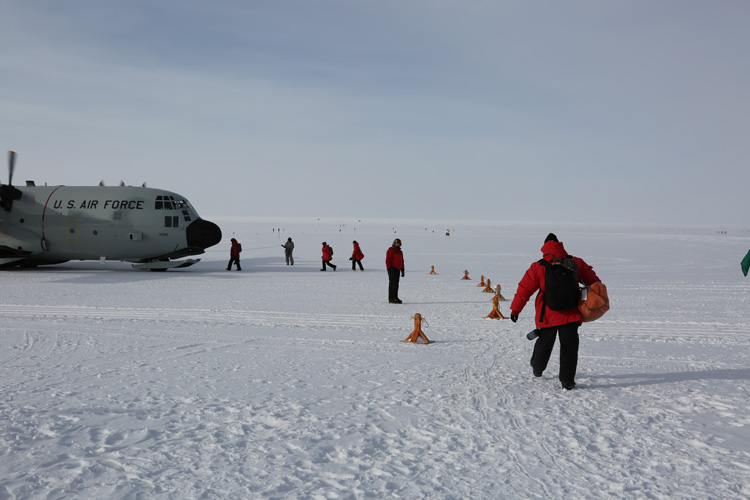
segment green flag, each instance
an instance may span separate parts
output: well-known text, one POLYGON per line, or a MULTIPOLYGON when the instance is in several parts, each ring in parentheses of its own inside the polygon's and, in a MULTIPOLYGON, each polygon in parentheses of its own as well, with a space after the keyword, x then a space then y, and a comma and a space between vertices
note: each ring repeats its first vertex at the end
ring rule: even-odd
POLYGON ((750 251, 748 251, 747 255, 742 259, 741 265, 744 276, 747 276, 750 269, 750 251))

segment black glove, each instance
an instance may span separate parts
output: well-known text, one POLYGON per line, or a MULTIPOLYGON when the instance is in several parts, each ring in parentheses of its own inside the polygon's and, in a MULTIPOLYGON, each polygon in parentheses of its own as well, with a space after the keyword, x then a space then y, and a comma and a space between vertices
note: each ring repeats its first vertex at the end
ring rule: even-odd
POLYGON ((405 276, 405 272, 403 269, 401 272, 401 277, 404 277, 405 276))
POLYGON ((516 323, 518 319, 518 316, 514 314, 512 314, 511 313, 510 318, 513 323, 516 323))

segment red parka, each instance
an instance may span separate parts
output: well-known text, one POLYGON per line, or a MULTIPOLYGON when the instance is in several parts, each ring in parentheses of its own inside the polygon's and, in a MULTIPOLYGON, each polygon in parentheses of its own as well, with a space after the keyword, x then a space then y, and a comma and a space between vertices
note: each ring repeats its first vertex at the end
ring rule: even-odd
POLYGON ((235 259, 235 258, 239 258, 240 254, 240 250, 239 252, 240 246, 236 239, 232 239, 232 242, 230 252, 230 258, 235 259))
MULTIPOLYGON (((574 322, 582 323, 582 316, 577 308, 564 311, 556 311, 546 308, 543 322, 539 320, 543 305, 543 295, 545 288, 545 267, 538 262, 533 262, 519 283, 517 291, 511 305, 511 315, 519 316, 528 301, 535 292, 539 291, 535 299, 536 314, 535 319, 537 328, 556 326, 574 322)), ((569 255, 561 242, 549 241, 544 243, 541 249, 544 259, 550 262, 555 258, 562 259, 569 255)), ((582 258, 572 257, 578 268, 578 277, 588 286, 600 280, 592 268, 582 258)))
POLYGON ((363 259, 364 258, 364 254, 362 252, 358 243, 353 243, 353 247, 352 260, 355 260, 359 261, 363 259))
POLYGON ((403 271, 404 269, 404 260, 402 251, 400 247, 392 246, 387 249, 385 264, 387 269, 397 269, 403 271))
POLYGON ((322 260, 325 261, 330 261, 332 258, 330 252, 330 248, 327 244, 322 246, 322 260))

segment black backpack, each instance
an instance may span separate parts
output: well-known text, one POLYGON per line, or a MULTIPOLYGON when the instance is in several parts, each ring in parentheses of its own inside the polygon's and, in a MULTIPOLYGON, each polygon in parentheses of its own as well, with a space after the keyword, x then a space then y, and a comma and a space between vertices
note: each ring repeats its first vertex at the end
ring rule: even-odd
POLYGON ((329 244, 329 256, 332 257, 333 257, 334 252, 332 247, 329 244))
POLYGON ((545 290, 543 296, 543 304, 542 311, 540 315, 540 321, 544 320, 545 306, 554 311, 563 311, 577 308, 580 298, 580 293, 579 282, 577 274, 577 264, 570 255, 562 259, 554 259, 551 263, 544 259, 538 261, 545 269, 545 290))

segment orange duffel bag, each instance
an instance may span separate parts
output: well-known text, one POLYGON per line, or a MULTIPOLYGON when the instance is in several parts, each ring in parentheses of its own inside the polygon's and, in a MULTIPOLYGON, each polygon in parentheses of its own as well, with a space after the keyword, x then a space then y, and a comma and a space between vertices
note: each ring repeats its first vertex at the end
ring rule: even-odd
POLYGON ((578 308, 581 313, 583 318, 583 322, 588 322, 596 320, 605 314, 610 309, 608 296, 606 286, 600 281, 586 287, 582 294, 582 298, 579 303, 578 308))

